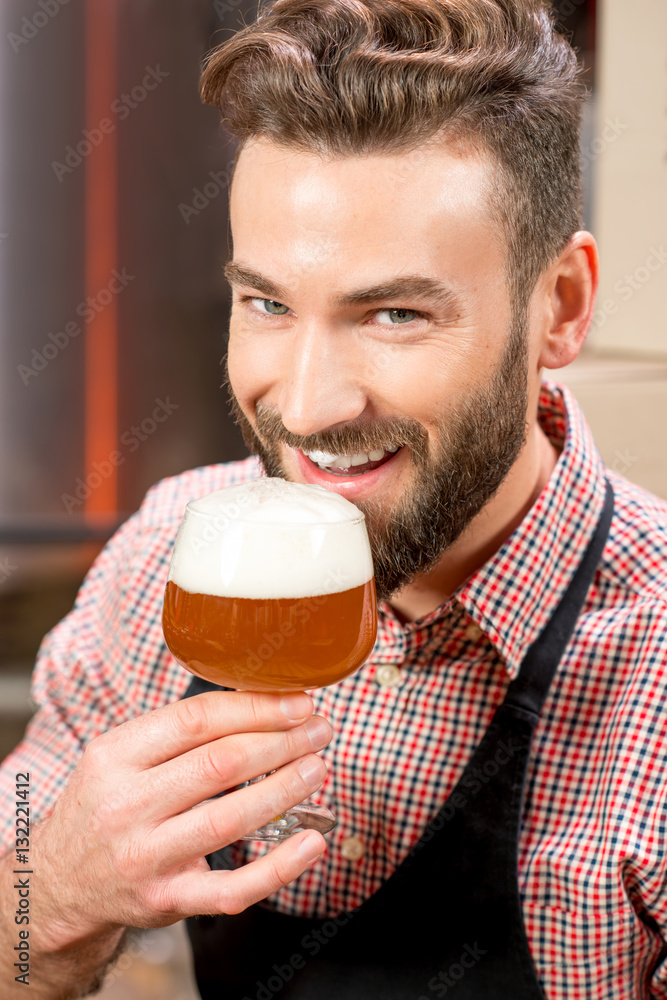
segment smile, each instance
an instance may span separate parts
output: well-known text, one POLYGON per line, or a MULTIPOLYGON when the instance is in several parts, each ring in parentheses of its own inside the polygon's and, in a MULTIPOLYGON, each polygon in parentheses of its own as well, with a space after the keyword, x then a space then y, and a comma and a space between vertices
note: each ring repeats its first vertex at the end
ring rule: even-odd
POLYGON ((335 475, 347 476, 352 475, 359 476, 375 469, 386 463, 399 450, 398 445, 384 449, 380 449, 366 453, 357 453, 353 455, 336 455, 322 451, 314 451, 302 452, 308 459, 320 469, 335 475))
POLYGON ((369 498, 391 482, 407 460, 407 447, 393 447, 354 455, 338 455, 317 451, 304 452, 298 449, 289 449, 296 461, 301 478, 308 483, 319 485, 336 492, 351 500, 369 498))

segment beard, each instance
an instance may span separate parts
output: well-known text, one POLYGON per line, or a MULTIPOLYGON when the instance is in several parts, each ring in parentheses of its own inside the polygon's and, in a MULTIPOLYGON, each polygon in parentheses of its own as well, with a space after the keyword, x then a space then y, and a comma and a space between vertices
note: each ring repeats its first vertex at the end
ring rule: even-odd
POLYGON ((437 418, 434 453, 430 454, 427 430, 416 420, 404 417, 353 425, 307 436, 289 433, 276 410, 257 403, 255 414, 256 430, 243 413, 230 384, 226 364, 225 371, 232 412, 250 452, 258 456, 267 476, 290 480, 280 458, 280 444, 307 451, 320 450, 342 456, 398 445, 409 448, 414 466, 414 476, 398 502, 389 505, 376 498, 353 501, 364 514, 372 553, 377 597, 385 600, 400 591, 419 575, 431 570, 498 490, 520 454, 526 440, 528 393, 528 349, 527 324, 522 315, 516 315, 501 359, 487 384, 468 393, 455 411, 437 418))

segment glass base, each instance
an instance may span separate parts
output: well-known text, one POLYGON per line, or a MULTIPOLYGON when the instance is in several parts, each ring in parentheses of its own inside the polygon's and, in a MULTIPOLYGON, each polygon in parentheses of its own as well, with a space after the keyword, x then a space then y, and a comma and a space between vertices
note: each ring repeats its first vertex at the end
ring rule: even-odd
POLYGON ((245 841, 256 841, 279 842, 287 839, 295 833, 305 829, 314 829, 323 834, 330 832, 335 826, 337 821, 335 816, 331 810, 325 807, 312 804, 306 801, 290 809, 251 833, 241 837, 245 841))

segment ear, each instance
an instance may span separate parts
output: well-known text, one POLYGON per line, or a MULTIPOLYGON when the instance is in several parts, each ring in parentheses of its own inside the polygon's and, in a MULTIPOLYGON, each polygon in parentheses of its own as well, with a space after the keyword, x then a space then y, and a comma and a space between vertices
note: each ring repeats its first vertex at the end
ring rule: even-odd
POLYGON ((544 320, 538 366, 549 369, 562 368, 575 359, 584 343, 592 321, 599 280, 599 257, 595 239, 589 232, 581 231, 574 235, 558 259, 547 271, 540 298, 544 307, 544 320))

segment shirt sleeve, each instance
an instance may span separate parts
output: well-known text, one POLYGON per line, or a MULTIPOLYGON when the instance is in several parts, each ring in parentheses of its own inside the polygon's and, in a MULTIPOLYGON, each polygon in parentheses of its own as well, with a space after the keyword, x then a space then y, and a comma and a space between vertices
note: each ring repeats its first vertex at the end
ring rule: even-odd
POLYGON ((77 764, 88 741, 124 721, 183 695, 187 675, 166 650, 161 627, 162 600, 174 535, 173 527, 143 523, 141 509, 122 525, 96 559, 86 577, 69 614, 46 635, 41 644, 33 674, 31 692, 38 709, 28 725, 24 738, 0 766, 0 791, 3 807, 0 817, 0 850, 2 854, 14 844, 14 810, 16 774, 30 773, 30 817, 33 824, 49 813, 77 764))

